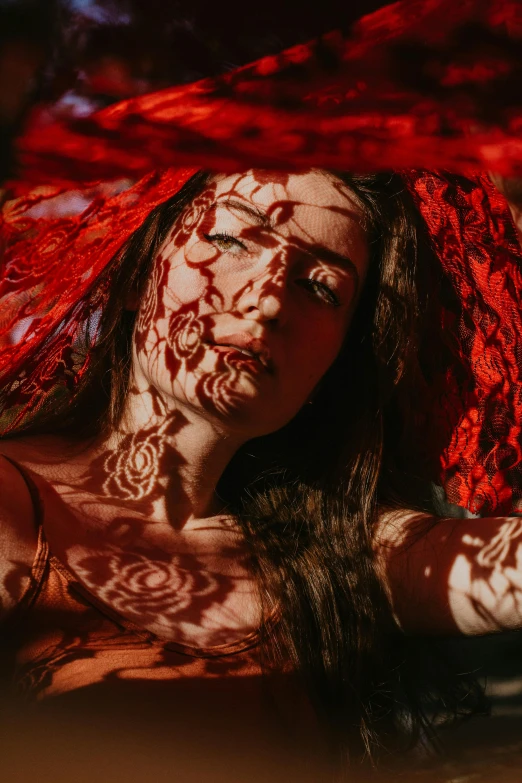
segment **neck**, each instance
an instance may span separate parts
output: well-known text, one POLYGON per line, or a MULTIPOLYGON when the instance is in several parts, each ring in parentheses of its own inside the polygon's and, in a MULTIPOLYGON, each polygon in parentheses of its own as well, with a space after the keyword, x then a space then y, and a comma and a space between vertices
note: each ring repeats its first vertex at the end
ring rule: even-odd
POLYGON ((117 501, 122 500, 151 519, 164 520, 177 529, 198 525, 202 519, 212 517, 224 512, 223 504, 216 495, 216 486, 227 465, 244 440, 231 434, 209 418, 173 400, 167 402, 151 389, 141 391, 136 387, 129 392, 121 424, 117 429, 94 444, 89 450, 89 477, 94 486, 101 487, 102 493, 117 501))

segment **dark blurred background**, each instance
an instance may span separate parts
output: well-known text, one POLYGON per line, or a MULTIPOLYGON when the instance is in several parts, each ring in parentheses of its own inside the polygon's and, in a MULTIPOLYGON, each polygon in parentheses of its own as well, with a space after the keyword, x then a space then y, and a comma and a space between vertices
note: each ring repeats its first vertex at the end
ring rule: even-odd
POLYGON ((322 0, 313 4, 264 0, 252 3, 223 0, 0 0, 0 180, 9 173, 12 140, 31 105, 38 101, 51 102, 58 113, 82 116, 120 99, 226 72, 268 54, 273 54, 293 45, 307 41, 333 29, 347 31, 359 17, 387 4, 376 0, 322 0))

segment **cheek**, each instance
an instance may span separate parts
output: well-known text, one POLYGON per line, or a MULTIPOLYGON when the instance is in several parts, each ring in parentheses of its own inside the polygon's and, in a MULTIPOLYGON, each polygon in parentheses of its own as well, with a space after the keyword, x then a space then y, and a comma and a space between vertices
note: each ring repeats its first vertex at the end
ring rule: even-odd
POLYGON ((182 306, 193 302, 204 297, 207 285, 207 279, 203 277, 198 269, 188 266, 185 264, 181 264, 176 267, 172 268, 169 275, 169 281, 165 299, 166 309, 176 310, 182 306))
POLYGON ((320 320, 310 320, 309 327, 308 344, 315 355, 324 362, 333 361, 340 349, 346 336, 347 330, 347 318, 339 318, 320 320))
POLYGON ((168 278, 168 283, 165 304, 168 309, 176 310, 185 305, 199 301, 202 307, 206 304, 212 307, 216 304, 215 299, 221 302, 223 293, 221 289, 223 284, 216 268, 216 250, 206 242, 197 239, 186 247, 177 251, 170 259, 171 266, 168 278))
POLYGON ((334 322, 323 322, 319 320, 310 322, 305 336, 301 343, 301 350, 297 352, 298 364, 304 377, 315 385, 334 362, 343 344, 346 333, 346 328, 344 321, 334 322))
POLYGON ((160 251, 160 258, 167 267, 167 274, 162 276, 162 296, 166 309, 175 309, 199 299, 204 295, 208 282, 208 274, 205 269, 212 261, 213 248, 201 241, 195 232, 192 237, 186 235, 184 244, 180 247, 176 231, 166 243, 160 251))

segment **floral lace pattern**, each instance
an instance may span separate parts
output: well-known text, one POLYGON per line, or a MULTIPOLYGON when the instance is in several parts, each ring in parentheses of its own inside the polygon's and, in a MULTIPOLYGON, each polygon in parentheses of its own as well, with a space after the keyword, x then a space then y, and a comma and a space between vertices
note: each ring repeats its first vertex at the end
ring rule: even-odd
MULTIPOLYGON (((520 250, 506 203, 484 176, 469 175, 469 165, 518 173, 522 159, 519 106, 521 5, 511 0, 417 0, 391 5, 361 20, 348 37, 335 33, 219 77, 118 103, 90 118, 67 123, 59 119, 42 128, 36 116, 19 140, 20 180, 12 185, 13 199, 5 202, 0 219, 1 280, 0 285, 0 413, 3 432, 13 432, 56 393, 72 393, 90 361, 81 351, 81 329, 96 329, 96 315, 106 300, 109 277, 103 274, 151 210, 178 190, 200 167, 228 170, 254 166, 276 169, 323 167, 341 170, 404 169, 406 182, 425 221, 452 293, 442 304, 441 329, 443 347, 432 352, 437 363, 431 397, 423 402, 434 424, 430 449, 441 456, 442 477, 450 500, 480 512, 506 512, 522 494, 520 296, 520 250), (45 208, 58 198, 65 202, 70 182, 106 182, 127 177, 126 186, 99 186, 83 213, 55 217, 45 208), (468 176, 448 176, 410 170, 415 167, 466 171, 468 176), (52 181, 55 185, 33 188, 33 182, 52 181)), ((189 321, 177 350, 190 359, 194 336, 189 321)))
POLYGON ((440 339, 443 344, 432 356, 432 398, 424 403, 430 412, 433 429, 432 446, 436 443, 441 451, 441 467, 448 499, 485 515, 493 513, 510 513, 513 500, 522 495, 522 439, 521 435, 522 371, 522 253, 507 205, 486 176, 465 179, 427 173, 414 172, 408 179, 413 195, 424 218, 453 295, 442 299, 440 339))

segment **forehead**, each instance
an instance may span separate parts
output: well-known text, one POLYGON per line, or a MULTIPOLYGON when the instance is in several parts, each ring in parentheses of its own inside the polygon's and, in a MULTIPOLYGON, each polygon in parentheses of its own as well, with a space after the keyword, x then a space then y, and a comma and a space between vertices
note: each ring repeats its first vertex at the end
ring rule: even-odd
POLYGON ((328 172, 313 169, 302 173, 286 173, 255 170, 229 175, 215 175, 212 180, 215 187, 215 203, 226 209, 227 202, 237 200, 247 202, 266 214, 279 233, 288 238, 293 237, 306 242, 323 246, 338 253, 347 254, 361 268, 367 263, 367 245, 364 210, 356 195, 343 183, 328 172))

